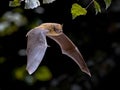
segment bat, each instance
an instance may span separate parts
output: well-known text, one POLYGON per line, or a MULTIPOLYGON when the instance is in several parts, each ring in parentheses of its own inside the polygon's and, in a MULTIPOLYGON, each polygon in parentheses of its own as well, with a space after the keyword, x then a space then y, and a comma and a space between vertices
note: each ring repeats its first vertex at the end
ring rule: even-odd
POLYGON ((76 62, 76 64, 80 67, 81 71, 82 71, 90 76, 91 76, 90 72, 80 52, 73 42, 63 33, 62 25, 57 23, 44 23, 40 25, 41 26, 36 27, 29 31, 26 35, 28 37, 27 42, 27 51, 26 49, 27 57, 27 64, 26 69, 30 75, 31 74, 37 69, 43 58, 45 54, 46 50, 48 46, 47 43, 46 36, 52 39, 53 40, 60 46, 62 53, 63 54, 67 55, 69 57, 76 62))

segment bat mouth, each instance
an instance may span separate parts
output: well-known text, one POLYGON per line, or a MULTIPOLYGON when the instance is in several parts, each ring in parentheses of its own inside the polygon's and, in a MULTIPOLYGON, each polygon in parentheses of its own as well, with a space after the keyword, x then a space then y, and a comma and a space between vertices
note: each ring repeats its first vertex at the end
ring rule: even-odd
POLYGON ((58 33, 52 32, 54 33, 47 33, 47 36, 58 36, 63 33, 58 33))

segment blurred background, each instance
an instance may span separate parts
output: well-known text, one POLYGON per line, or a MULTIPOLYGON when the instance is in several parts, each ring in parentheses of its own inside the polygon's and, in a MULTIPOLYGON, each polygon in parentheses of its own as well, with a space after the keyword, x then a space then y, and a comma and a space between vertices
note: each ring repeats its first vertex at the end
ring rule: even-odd
POLYGON ((19 7, 9 7, 9 0, 0 0, 0 58, 0 90, 17 90, 21 89, 42 90, 106 90, 111 89, 118 90, 120 89, 119 84, 120 80, 119 76, 120 76, 120 37, 120 0, 112 0, 112 3, 108 10, 105 10, 105 7, 101 1, 101 5, 103 5, 102 12, 96 15, 92 5, 88 8, 88 12, 86 16, 80 16, 73 20, 70 11, 72 3, 76 2, 80 4, 84 4, 80 1, 76 0, 57 0, 50 4, 41 4, 41 6, 35 9, 30 10, 24 9, 24 3, 19 7), (59 46, 51 39, 47 38, 48 44, 50 46, 47 50, 43 60, 36 72, 31 75, 29 75, 25 68, 26 68, 27 57, 26 56, 26 48, 27 42, 26 33, 31 29, 45 22, 54 22, 58 23, 63 24, 63 29, 65 34, 74 42, 81 52, 89 68, 92 75, 91 77, 88 76, 80 70, 76 63, 67 56, 62 54, 59 46))

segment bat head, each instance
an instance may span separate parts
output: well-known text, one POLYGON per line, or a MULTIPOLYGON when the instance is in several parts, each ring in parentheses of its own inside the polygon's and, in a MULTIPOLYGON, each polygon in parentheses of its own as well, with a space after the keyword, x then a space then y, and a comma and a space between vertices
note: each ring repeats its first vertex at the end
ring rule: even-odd
POLYGON ((51 25, 49 29, 49 33, 48 31, 47 35, 52 36, 57 36, 61 34, 62 32, 62 25, 60 24, 55 23, 51 24, 51 25))
POLYGON ((62 25, 57 23, 45 23, 41 24, 38 28, 42 28, 48 30, 49 30, 47 34, 49 36, 57 36, 61 34, 62 32, 62 25))

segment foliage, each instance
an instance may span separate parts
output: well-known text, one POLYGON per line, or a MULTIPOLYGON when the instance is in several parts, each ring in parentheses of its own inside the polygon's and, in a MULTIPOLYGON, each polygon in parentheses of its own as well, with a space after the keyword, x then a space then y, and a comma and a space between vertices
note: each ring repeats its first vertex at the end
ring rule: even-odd
POLYGON ((10 1, 9 4, 9 6, 14 7, 20 6, 21 5, 20 0, 13 0, 15 1, 10 1))
POLYGON ((94 1, 94 6, 96 14, 98 14, 99 11, 101 14, 101 9, 99 3, 96 1, 94 1))
POLYGON ((4 57, 0 57, 0 64, 3 64, 6 60, 6 58, 4 57))
POLYGON ((43 81, 47 81, 51 79, 52 78, 52 74, 48 67, 44 66, 42 66, 39 68, 38 69, 34 75, 34 77, 38 80, 43 81))
POLYGON ((2 17, 0 21, 0 36, 3 36, 10 35, 18 30, 18 26, 19 27, 23 26, 27 24, 27 18, 23 15, 22 14, 22 10, 20 9, 13 9, 13 11, 7 11, 2 17))
POLYGON ((86 15, 87 12, 85 8, 82 8, 79 4, 76 3, 72 4, 71 12, 73 20, 74 19, 78 16, 82 15, 86 15))
POLYGON ((106 7, 107 10, 108 8, 111 4, 111 0, 104 0, 106 7))
MULTIPOLYGON (((13 7, 20 6, 22 1, 25 1, 25 9, 33 9, 38 7, 39 5, 40 7, 40 1, 38 0, 12 0, 14 1, 10 1, 9 6, 13 7)), ((43 4, 48 4, 54 2, 56 0, 43 0, 43 4)))
MULTIPOLYGON (((83 8, 82 6, 77 4, 77 6, 76 6, 76 3, 73 4, 72 6, 71 12, 73 12, 71 13, 72 14, 73 19, 75 19, 77 16, 80 16, 80 15, 86 15, 86 13, 85 12, 87 12, 87 9, 93 3, 94 4, 95 13, 98 14, 98 12, 101 13, 101 7, 100 4, 98 3, 98 0, 92 0, 87 6, 86 8, 83 8), (75 7, 74 9, 73 7, 75 7), (75 10, 75 9, 77 9, 75 10), (80 9, 81 8, 81 9, 80 9), (83 10, 84 9, 84 10, 83 10), (75 11, 76 11, 76 12, 75 11), (81 13, 81 14, 80 14, 81 13), (84 13, 84 14, 83 13, 84 13)), ((104 0, 106 7, 107 10, 111 3, 111 0, 104 0)))
MULTIPOLYGON (((82 15, 86 15, 87 11, 87 9, 93 2, 94 5, 95 13, 98 14, 98 12, 101 13, 101 7, 99 3, 98 4, 98 0, 93 0, 86 6, 88 7, 84 8, 80 5, 77 3, 73 3, 71 9, 72 19, 74 19, 79 16, 82 15)), ((40 3, 39 0, 13 0, 15 1, 10 1, 10 6, 16 7, 14 6, 20 6, 21 1, 25 1, 25 9, 33 9, 38 7, 39 5, 40 7, 40 3)), ((111 0, 104 0, 106 7, 107 10, 110 5, 111 3, 111 0)), ((56 0, 43 0, 43 4, 47 4, 46 3, 48 4, 53 2, 54 1, 56 0)))
MULTIPOLYGON (((52 74, 48 67, 46 66, 40 66, 36 72, 32 75, 31 76, 27 74, 25 68, 26 67, 24 64, 23 66, 16 68, 12 71, 14 72, 12 73, 14 78, 21 81, 24 81, 28 84, 33 84, 37 81, 47 81, 51 79, 52 78, 52 74)), ((2 59, 1 57, 0 59, 2 59)))

